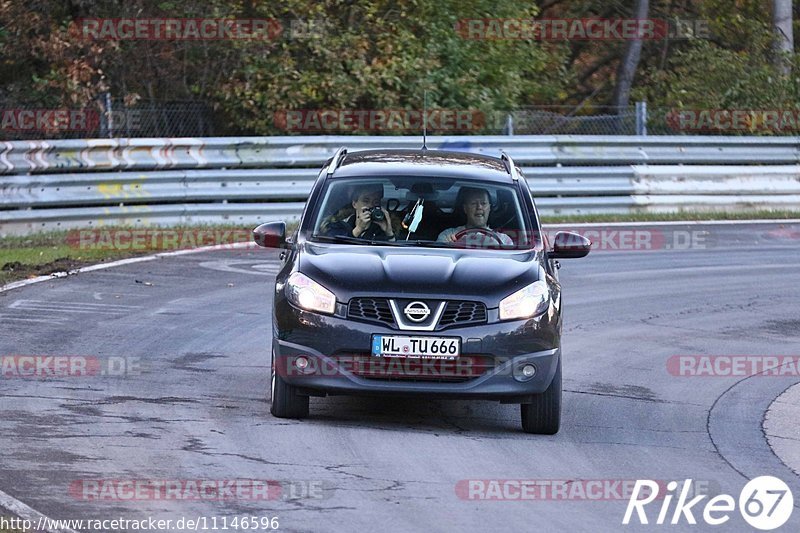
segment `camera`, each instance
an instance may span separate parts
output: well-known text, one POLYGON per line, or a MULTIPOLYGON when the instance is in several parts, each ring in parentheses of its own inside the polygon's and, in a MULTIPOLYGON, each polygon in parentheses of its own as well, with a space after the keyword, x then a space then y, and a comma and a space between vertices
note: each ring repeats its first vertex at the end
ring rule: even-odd
POLYGON ((382 211, 381 207, 373 207, 370 211, 371 220, 376 222, 380 222, 384 220, 385 216, 383 211, 382 211))

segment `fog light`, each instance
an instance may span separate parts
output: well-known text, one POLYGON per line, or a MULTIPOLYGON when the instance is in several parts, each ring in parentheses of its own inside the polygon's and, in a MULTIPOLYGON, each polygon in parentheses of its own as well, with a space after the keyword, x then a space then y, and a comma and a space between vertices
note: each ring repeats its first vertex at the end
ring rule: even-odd
POLYGON ((521 370, 522 374, 525 378, 532 378, 536 373, 536 367, 530 364, 527 364, 523 366, 521 370))
POLYGON ((303 371, 308 367, 309 363, 308 359, 303 356, 299 356, 295 361, 295 365, 299 370, 303 371))

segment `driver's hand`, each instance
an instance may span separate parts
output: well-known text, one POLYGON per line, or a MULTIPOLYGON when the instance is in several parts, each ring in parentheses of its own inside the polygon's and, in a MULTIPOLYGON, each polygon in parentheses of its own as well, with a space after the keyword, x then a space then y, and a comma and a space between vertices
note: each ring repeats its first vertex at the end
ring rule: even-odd
POLYGON ((446 235, 444 241, 446 242, 450 242, 452 243, 457 241, 456 236, 457 232, 456 232, 446 235))

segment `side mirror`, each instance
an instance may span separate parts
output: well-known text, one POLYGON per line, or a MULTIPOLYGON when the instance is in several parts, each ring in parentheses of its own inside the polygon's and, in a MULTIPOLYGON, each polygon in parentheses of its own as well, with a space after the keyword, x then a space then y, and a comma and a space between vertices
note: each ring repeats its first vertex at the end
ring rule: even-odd
POLYGON ((553 249, 549 256, 555 259, 579 258, 585 256, 591 251, 591 241, 583 236, 572 232, 558 232, 554 239, 553 249))
POLYGON ((282 221, 265 223, 260 225, 253 230, 253 241, 259 246, 269 248, 286 248, 286 224, 282 221))

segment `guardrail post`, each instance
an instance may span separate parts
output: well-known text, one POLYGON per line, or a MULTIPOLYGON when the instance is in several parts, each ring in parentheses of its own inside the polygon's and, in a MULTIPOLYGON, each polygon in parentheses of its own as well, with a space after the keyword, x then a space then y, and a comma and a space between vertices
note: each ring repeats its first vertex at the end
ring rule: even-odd
POLYGON ((506 125, 505 129, 507 135, 512 136, 514 135, 513 130, 513 118, 512 114, 507 114, 506 121, 506 125))
POLYGON ((110 92, 105 92, 103 101, 104 107, 105 124, 108 135, 108 138, 113 138, 113 134, 114 126, 113 122, 112 103, 110 92))
POLYGON ((635 115, 636 123, 635 127, 636 131, 636 135, 643 136, 647 136, 647 107, 645 101, 639 101, 635 103, 635 115))

